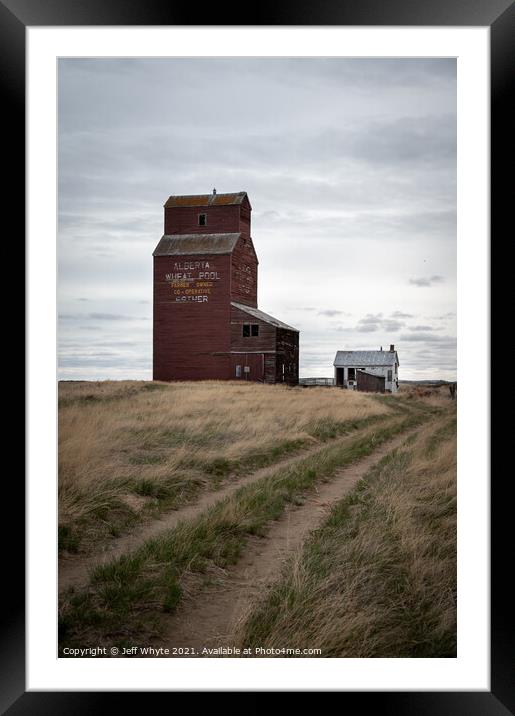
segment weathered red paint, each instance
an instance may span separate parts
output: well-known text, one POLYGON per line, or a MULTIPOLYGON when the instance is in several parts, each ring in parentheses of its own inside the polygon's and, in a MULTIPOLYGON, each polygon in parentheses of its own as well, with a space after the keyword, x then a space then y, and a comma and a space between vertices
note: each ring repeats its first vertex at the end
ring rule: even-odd
POLYGON ((154 256, 153 376, 155 380, 175 380, 236 379, 269 382, 298 383, 298 332, 273 325, 231 305, 231 301, 257 309, 258 260, 251 236, 251 206, 246 194, 240 203, 230 203, 230 195, 218 195, 214 204, 211 196, 187 197, 177 201, 169 200, 165 206, 165 235, 218 234, 240 233, 240 237, 228 253, 180 254, 154 256), (243 324, 259 324, 259 336, 243 336, 243 324), (199 214, 206 214, 206 224, 199 225, 199 214))

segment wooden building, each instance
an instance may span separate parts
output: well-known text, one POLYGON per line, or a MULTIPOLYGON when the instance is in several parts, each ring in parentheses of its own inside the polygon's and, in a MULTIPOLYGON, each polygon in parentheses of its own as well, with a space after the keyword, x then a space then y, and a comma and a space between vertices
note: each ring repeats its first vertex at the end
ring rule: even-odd
POLYGON ((351 389, 380 392, 397 392, 399 386, 398 375, 399 359, 393 343, 388 351, 382 349, 374 351, 337 351, 334 362, 334 381, 336 386, 351 389))
POLYGON ((298 384, 299 331, 259 310, 257 306, 258 261, 251 235, 251 206, 246 192, 218 195, 214 189, 210 195, 171 196, 164 205, 164 234, 154 251, 153 380, 247 380, 271 383, 298 384))
POLYGON ((385 393, 385 383, 386 379, 384 375, 376 375, 363 369, 358 368, 356 372, 356 387, 358 391, 365 392, 376 392, 385 393))

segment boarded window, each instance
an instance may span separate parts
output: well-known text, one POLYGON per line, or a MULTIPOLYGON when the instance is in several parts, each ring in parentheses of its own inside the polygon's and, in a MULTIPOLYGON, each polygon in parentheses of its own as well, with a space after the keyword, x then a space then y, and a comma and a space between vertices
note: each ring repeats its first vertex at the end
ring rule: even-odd
POLYGON ((242 332, 243 337, 250 337, 251 333, 251 331, 250 324, 243 324, 243 334, 242 332))
POLYGON ((236 365, 235 372, 237 378, 240 378, 241 376, 241 365, 236 365))
POLYGON ((207 215, 205 214, 199 214, 198 220, 199 226, 205 226, 207 223, 207 215))
POLYGON ((252 324, 251 327, 251 335, 254 336, 259 336, 259 325, 257 324, 252 324))

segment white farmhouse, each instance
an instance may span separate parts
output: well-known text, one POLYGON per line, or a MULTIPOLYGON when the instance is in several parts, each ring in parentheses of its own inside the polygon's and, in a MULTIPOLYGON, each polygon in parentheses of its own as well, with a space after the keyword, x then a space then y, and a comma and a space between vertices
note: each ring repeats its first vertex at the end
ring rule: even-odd
POLYGON ((374 351, 337 351, 334 362, 334 384, 338 387, 377 392, 398 392, 398 372, 399 362, 397 352, 393 343, 388 351, 382 349, 374 351))

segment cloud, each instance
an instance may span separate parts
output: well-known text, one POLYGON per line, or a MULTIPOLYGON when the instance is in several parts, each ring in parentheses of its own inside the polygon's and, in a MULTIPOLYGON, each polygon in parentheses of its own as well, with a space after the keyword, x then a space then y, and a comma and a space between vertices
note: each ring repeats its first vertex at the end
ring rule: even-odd
POLYGON ((382 313, 376 314, 368 314, 363 318, 359 320, 355 330, 364 333, 377 332, 381 330, 387 332, 397 332, 405 325, 404 323, 395 319, 384 318, 382 313))
POLYGON ((357 331, 365 333, 372 332, 376 332, 379 330, 380 326, 377 324, 366 324, 362 325, 358 325, 356 328, 357 331))
POLYGON ((414 326, 407 326, 408 330, 413 331, 419 332, 422 331, 432 331, 437 330, 433 327, 428 325, 418 325, 414 326))
POLYGON ((401 311, 395 311, 390 315, 394 318, 414 318, 413 314, 405 313, 401 311))
POLYGON ((97 312, 93 312, 88 314, 60 314, 58 319, 68 321, 86 320, 107 321, 139 321, 141 320, 146 321, 150 319, 145 316, 131 316, 119 314, 97 312))
POLYGON ((456 316, 456 312, 451 311, 441 315, 431 316, 427 317, 435 319, 440 320, 447 320, 456 316))
POLYGON ((405 324, 402 322, 397 320, 385 319, 381 325, 382 329, 388 332, 396 332, 400 330, 405 324))
MULTIPOLYGON (((345 337, 366 348, 372 333, 381 341, 401 332, 405 320, 430 321, 429 314, 454 312, 454 299, 439 289, 443 281, 434 276, 443 266, 450 285, 455 271, 456 212, 456 59, 244 58, 62 59, 58 62, 58 177, 59 181, 58 232, 60 343, 73 338, 77 363, 68 354, 66 376, 150 377, 151 325, 143 303, 152 303, 152 251, 163 232, 163 203, 170 194, 198 194, 217 186, 218 193, 246 190, 252 202, 252 234, 259 259, 259 302, 279 318, 296 325, 296 315, 302 318, 300 365, 325 375, 334 355, 334 344, 345 337), (95 366, 93 337, 100 336, 120 357, 106 356, 95 366), (145 333, 137 351, 113 349, 119 336, 139 339, 145 333), (84 296, 90 301, 84 314, 75 312, 84 296), (413 292, 411 286, 432 286, 432 292, 413 292), (353 326, 338 325, 350 314, 353 326), (352 314, 329 307, 346 306, 352 314), (407 309, 391 312, 395 304, 407 309)), ((434 364, 451 364, 454 350, 443 343, 431 343, 441 359, 427 366, 413 349, 428 345, 411 340, 402 354, 403 370, 432 371, 434 364)), ((435 333, 405 326, 406 336, 435 333)))
POLYGON ((340 310, 335 310, 330 309, 326 310, 318 311, 318 315, 324 315, 322 316, 332 317, 342 315, 350 315, 345 312, 340 310))
POLYGON ((382 313, 377 313, 379 314, 368 314, 363 318, 359 320, 359 323, 365 324, 370 323, 380 323, 382 319, 383 315, 382 313))
POLYGON ((430 333, 420 332, 421 333, 403 334, 399 337, 399 341, 403 342, 418 342, 437 343, 451 345, 455 345, 456 341, 456 338, 451 336, 443 336, 435 335, 430 333))
POLYGON ((429 277, 411 278, 409 279, 409 283, 416 286, 421 287, 429 287, 435 284, 440 283, 444 281, 444 277, 438 275, 434 275, 429 277))

